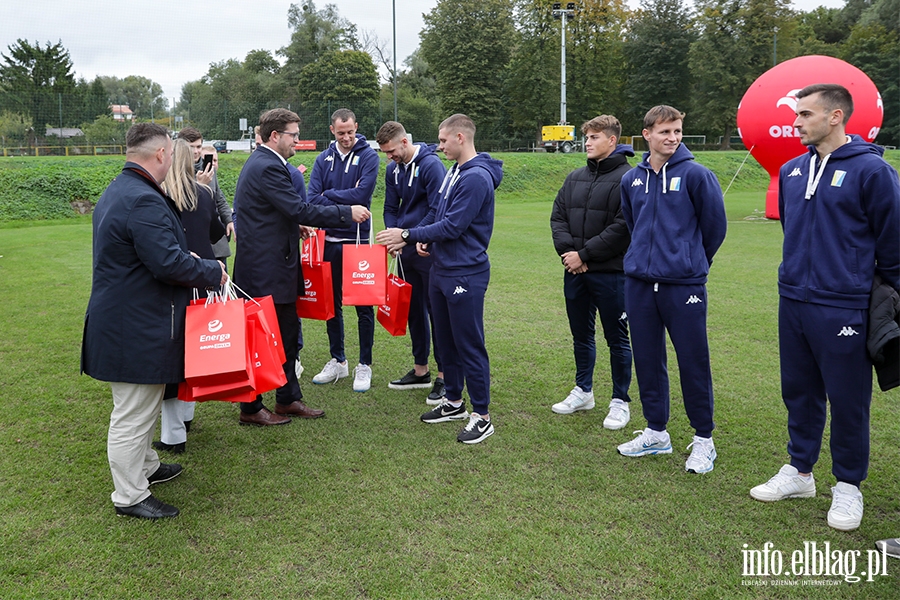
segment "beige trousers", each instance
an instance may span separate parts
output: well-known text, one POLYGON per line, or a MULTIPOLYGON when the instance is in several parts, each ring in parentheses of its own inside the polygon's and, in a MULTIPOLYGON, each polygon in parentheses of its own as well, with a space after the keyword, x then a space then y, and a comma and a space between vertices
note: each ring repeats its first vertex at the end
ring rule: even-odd
POLYGON ((109 463, 115 490, 111 496, 113 504, 120 507, 132 506, 144 500, 150 495, 147 477, 151 475, 159 468, 160 462, 156 452, 152 448, 151 443, 164 394, 165 384, 154 385, 123 383, 111 383, 114 404, 109 426, 107 447, 109 463))

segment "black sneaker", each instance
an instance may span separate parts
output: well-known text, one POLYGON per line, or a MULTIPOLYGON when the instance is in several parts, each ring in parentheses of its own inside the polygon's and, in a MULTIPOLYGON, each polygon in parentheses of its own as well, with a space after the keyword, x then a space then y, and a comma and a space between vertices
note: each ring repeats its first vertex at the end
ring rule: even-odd
POLYGON ((435 405, 440 405, 446 398, 445 387, 443 378, 437 377, 434 382, 432 389, 426 400, 426 404, 434 406, 435 405))
POLYGON ((424 414, 420 417, 422 422, 429 423, 438 423, 464 419, 468 417, 468 413, 465 408, 465 403, 462 403, 459 407, 455 407, 448 402, 444 402, 439 406, 424 414))
POLYGON ((430 372, 420 376, 415 374, 414 368, 401 378, 391 381, 388 386, 391 389, 396 389, 400 390, 407 389, 425 389, 431 386, 431 377, 430 372))
POLYGON ((458 441, 468 444, 475 444, 482 441, 494 433, 494 428, 491 421, 486 420, 477 413, 472 412, 469 417, 469 421, 466 426, 462 429, 458 435, 458 441))
POLYGON ((153 474, 148 477, 148 484, 151 485, 168 481, 180 475, 183 470, 182 466, 179 464, 172 464, 160 463, 159 467, 153 474))

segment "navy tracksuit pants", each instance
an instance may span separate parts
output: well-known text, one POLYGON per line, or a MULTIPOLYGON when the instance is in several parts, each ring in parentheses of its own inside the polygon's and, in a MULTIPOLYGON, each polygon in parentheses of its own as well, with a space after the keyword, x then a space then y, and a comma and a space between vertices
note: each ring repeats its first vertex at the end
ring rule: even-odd
POLYGON ((612 397, 631 402, 628 393, 632 377, 632 352, 628 334, 628 322, 625 304, 625 275, 620 272, 587 272, 579 274, 564 272, 564 291, 568 319, 572 335, 576 370, 575 383, 585 392, 592 391, 594 370, 596 358, 595 327, 597 312, 599 314, 604 336, 609 349, 612 384, 612 397))
POLYGON ((433 269, 430 278, 430 294, 435 337, 440 340, 447 400, 454 401, 461 399, 464 385, 468 391, 473 411, 482 415, 487 415, 490 398, 490 367, 485 342, 483 318, 485 294, 490 280, 490 270, 474 274, 443 274, 433 269))
POLYGON ((634 362, 644 416, 650 429, 664 431, 670 416, 670 395, 667 365, 666 336, 667 330, 675 349, 679 369, 685 411, 698 437, 710 437, 714 428, 713 415, 714 403, 706 325, 707 317, 707 294, 705 284, 678 284, 652 283, 626 276, 625 291, 634 362))
POLYGON ((414 245, 405 246, 401 255, 402 274, 404 278, 412 287, 408 320, 408 327, 414 361, 418 365, 428 365, 433 342, 434 356, 438 373, 443 371, 440 351, 437 338, 433 334, 433 327, 431 315, 431 304, 429 292, 432 261, 431 257, 423 257, 418 254, 414 245))
POLYGON ((792 465, 801 472, 811 472, 819 456, 826 419, 826 403, 831 402, 831 437, 832 471, 837 480, 858 486, 867 476, 870 443, 869 422, 872 393, 872 365, 866 349, 868 310, 839 308, 798 301, 780 297, 779 312, 779 334, 780 360, 783 400, 788 411, 789 453, 792 465))
MULTIPOLYGON (((342 270, 343 242, 326 242, 323 254, 323 261, 331 263, 335 316, 326 322, 326 327, 329 340, 331 356, 339 362, 346 361, 344 342, 344 326, 342 306, 342 270)), ((355 306, 358 320, 359 356, 359 363, 366 365, 372 365, 372 351, 374 343, 375 314, 373 306, 355 306)))

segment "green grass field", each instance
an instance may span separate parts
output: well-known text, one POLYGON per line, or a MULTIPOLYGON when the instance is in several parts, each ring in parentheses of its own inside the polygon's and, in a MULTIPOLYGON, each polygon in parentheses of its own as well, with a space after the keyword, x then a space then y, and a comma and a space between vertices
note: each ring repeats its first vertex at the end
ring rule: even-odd
MULTIPOLYGON (((0 429, 0 598, 412 598, 900 598, 900 561, 889 559, 887 574, 849 584, 840 576, 744 577, 742 550, 761 550, 767 541, 783 553, 785 570, 805 542, 828 543, 845 557, 860 553, 854 574, 860 575, 875 540, 900 535, 900 391, 873 395, 871 473, 863 488, 866 510, 861 529, 846 534, 830 529, 825 522, 833 482, 827 436, 817 472, 818 498, 765 504, 750 499, 748 490, 769 478, 786 460, 786 413, 779 394, 776 269, 780 259, 781 227, 760 218, 766 181, 742 185, 726 196, 730 230, 709 277, 709 333, 716 400, 716 469, 703 477, 683 471, 692 435, 682 405, 674 355, 670 348, 673 455, 630 459, 617 455, 615 447, 645 425, 636 402, 629 427, 615 433, 602 429, 605 402, 588 412, 562 417, 549 411, 573 387, 574 365, 562 294, 562 272, 550 240, 549 205, 566 171, 581 162, 560 160, 551 175, 537 169, 526 188, 501 189, 490 255, 493 267, 485 314, 487 342, 492 362, 492 412, 497 434, 475 447, 455 443, 458 424, 425 425, 417 419, 427 408, 422 391, 388 391, 386 382, 410 369, 409 341, 376 329, 374 388, 366 394, 353 394, 350 380, 314 387, 309 379, 329 357, 324 323, 306 321, 303 388, 309 405, 326 409, 328 418, 273 428, 239 428, 237 408, 217 401, 199 405, 179 479, 152 488, 156 496, 182 509, 179 518, 156 523, 116 517, 109 499, 112 488, 106 456, 106 431, 112 402, 108 385, 78 374, 81 328, 90 287, 91 233, 89 218, 0 229, 0 383, 4 409, 0 429)), ((600 335, 595 385, 599 400, 611 389, 605 348, 600 335)), ((357 351, 355 318, 346 319, 348 355, 357 351)))

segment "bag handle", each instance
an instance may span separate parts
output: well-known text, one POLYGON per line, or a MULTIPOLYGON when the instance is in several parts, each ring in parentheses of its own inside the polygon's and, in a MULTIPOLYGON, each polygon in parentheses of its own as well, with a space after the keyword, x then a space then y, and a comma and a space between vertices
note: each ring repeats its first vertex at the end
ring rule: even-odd
POLYGON ((317 253, 321 253, 319 246, 319 238, 317 232, 319 230, 315 230, 313 234, 309 239, 314 240, 314 242, 310 241, 310 252, 308 253, 309 261, 309 265, 311 268, 314 264, 313 259, 313 251, 315 251, 317 253), (315 242, 315 249, 313 250, 312 245, 315 242))
POLYGON ((226 284, 230 284, 230 287, 233 299, 239 299, 235 290, 244 296, 248 300, 252 302, 258 306, 260 306, 259 302, 247 293, 236 284, 229 278, 226 284))
POLYGON ((402 264, 401 258, 399 253, 393 257, 388 269, 389 274, 397 275, 397 270, 399 266, 400 278, 405 281, 405 273, 402 264))
MULTIPOLYGON (((361 245, 361 224, 359 223, 357 224, 356 245, 357 247, 361 245)), ((372 227, 370 227, 368 245, 371 246, 374 244, 374 232, 372 227)))

